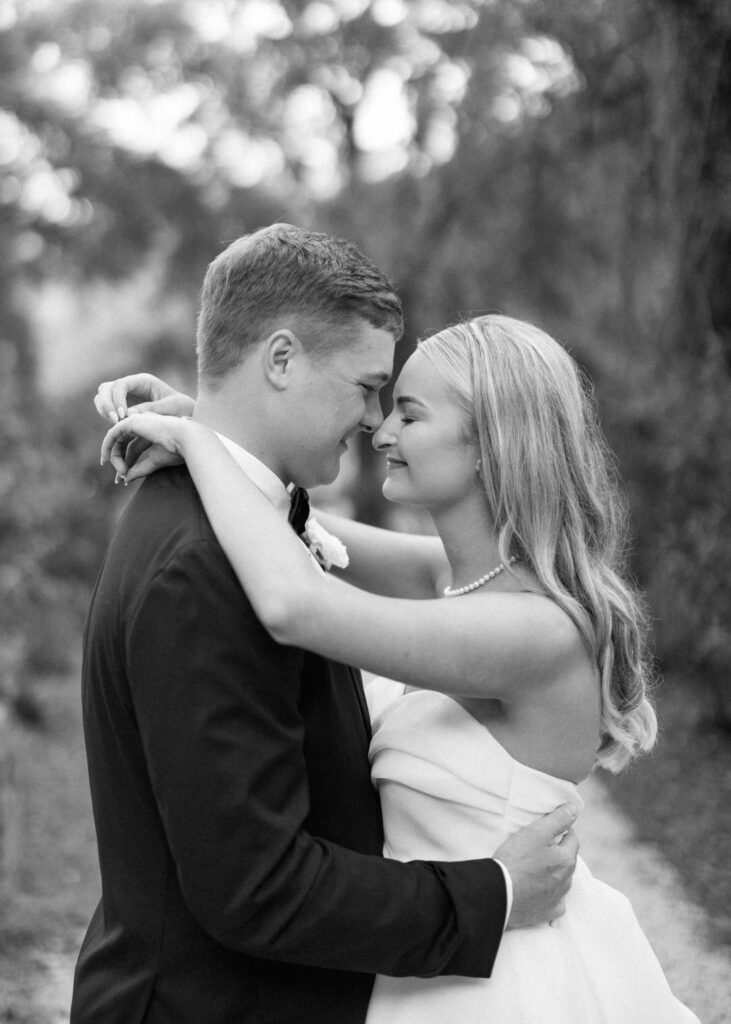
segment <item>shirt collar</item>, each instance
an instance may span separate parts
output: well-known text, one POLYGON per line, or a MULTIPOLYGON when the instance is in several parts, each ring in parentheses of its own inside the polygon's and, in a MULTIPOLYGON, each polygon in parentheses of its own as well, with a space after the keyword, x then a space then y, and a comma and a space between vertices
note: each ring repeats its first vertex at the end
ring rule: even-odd
POLYGON ((249 452, 222 434, 216 434, 236 462, 265 496, 279 511, 288 516, 291 503, 290 495, 286 487, 279 477, 267 466, 249 452))

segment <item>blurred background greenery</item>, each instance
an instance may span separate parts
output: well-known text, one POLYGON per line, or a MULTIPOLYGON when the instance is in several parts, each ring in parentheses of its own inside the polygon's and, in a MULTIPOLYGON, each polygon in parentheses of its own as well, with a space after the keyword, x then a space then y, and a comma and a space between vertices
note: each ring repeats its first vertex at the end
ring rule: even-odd
MULTIPOLYGON (((660 660, 699 674, 713 718, 730 727, 727 666, 731 657, 731 296, 727 266, 731 250, 731 77, 729 4, 715 0, 166 0, 0 0, 0 519, 2 678, 7 693, 29 674, 63 665, 101 557, 115 494, 95 463, 99 432, 89 401, 98 380, 143 367, 194 389, 193 336, 199 285, 206 265, 228 240, 273 220, 286 220, 352 238, 390 274, 404 298, 408 327, 402 360, 417 337, 473 312, 495 309, 536 321, 564 341, 590 372, 632 502, 636 572, 651 598, 660 660)), ((361 516, 383 519, 376 467, 365 451, 348 484, 361 516)))
MULTIPOLYGON (((417 337, 471 313, 498 310, 539 323, 567 345, 596 383, 603 421, 629 492, 633 520, 633 569, 649 596, 659 661, 674 693, 673 744, 689 751, 679 778, 701 754, 721 758, 731 788, 728 741, 731 730, 731 349, 731 8, 725 0, 49 0, 0 0, 0 693, 14 720, 41 726, 43 679, 74 669, 87 599, 121 498, 96 459, 101 429, 89 401, 98 380, 144 368, 193 391, 193 339, 198 290, 206 265, 230 239, 278 219, 351 238, 389 274, 403 297, 408 322, 402 362, 417 337)), ((346 474, 341 497, 369 521, 385 521, 377 464, 365 446, 346 474)), ((640 816, 649 809, 632 790, 640 816)))

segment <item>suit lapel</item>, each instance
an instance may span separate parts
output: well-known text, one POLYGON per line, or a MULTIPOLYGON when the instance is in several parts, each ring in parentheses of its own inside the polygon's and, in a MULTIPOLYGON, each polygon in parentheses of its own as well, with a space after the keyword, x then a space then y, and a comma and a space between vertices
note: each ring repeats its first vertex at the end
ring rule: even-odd
POLYGON ((369 739, 371 734, 370 716, 364 690, 361 674, 359 670, 350 666, 347 666, 349 672, 355 688, 364 724, 369 739))

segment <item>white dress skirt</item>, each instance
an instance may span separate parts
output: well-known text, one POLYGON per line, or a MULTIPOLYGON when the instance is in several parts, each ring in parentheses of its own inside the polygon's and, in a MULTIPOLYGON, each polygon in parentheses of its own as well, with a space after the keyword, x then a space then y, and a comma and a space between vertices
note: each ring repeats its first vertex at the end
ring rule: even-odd
MULTIPOLYGON (((553 923, 505 932, 490 980, 447 976, 428 979, 377 977, 366 1024, 699 1024, 697 1017, 673 996, 662 970, 625 896, 594 878, 580 857, 563 916, 553 923)), ((403 861, 422 859, 451 861, 491 856, 507 836, 564 802, 584 806, 575 785, 517 762, 489 731, 451 697, 430 691, 406 691, 402 684, 378 678, 365 686, 373 725, 371 748, 372 777, 380 795, 384 822, 385 856, 403 861)))

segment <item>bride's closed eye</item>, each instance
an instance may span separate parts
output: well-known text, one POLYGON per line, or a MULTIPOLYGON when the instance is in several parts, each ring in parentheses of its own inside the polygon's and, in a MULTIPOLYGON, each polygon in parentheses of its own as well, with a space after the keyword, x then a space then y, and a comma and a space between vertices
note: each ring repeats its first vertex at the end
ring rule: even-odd
POLYGON ((399 402, 398 404, 400 412, 399 418, 401 423, 406 424, 416 422, 419 418, 419 411, 417 407, 414 412, 415 406, 410 402, 399 402))

